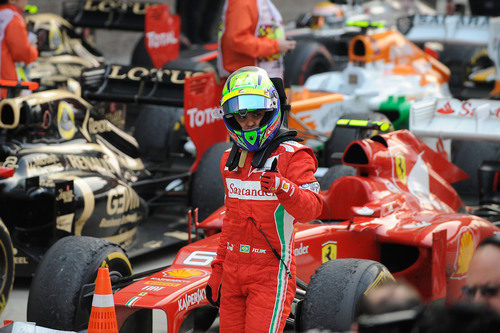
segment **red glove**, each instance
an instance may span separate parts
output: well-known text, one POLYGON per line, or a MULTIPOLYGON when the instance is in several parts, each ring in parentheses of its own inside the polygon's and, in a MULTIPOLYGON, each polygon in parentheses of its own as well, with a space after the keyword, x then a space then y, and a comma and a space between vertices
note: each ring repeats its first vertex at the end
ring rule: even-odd
POLYGON ((207 299, 212 305, 216 307, 220 307, 220 302, 222 274, 223 270, 222 261, 217 259, 212 262, 212 272, 210 277, 207 283, 206 290, 206 295, 207 299), (215 300, 214 301, 213 296, 216 296, 215 300))
POLYGON ((270 171, 267 171, 263 173, 260 180, 261 184, 262 191, 270 193, 276 193, 287 192, 291 196, 295 189, 295 185, 287 179, 283 177, 279 171, 277 171, 277 159, 275 159, 272 164, 270 171))

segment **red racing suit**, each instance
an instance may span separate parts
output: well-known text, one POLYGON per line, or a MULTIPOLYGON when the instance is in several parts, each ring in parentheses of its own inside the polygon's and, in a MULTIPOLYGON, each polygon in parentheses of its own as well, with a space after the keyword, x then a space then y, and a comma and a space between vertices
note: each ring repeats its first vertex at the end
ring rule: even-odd
POLYGON ((309 222, 320 214, 322 207, 322 200, 319 194, 319 185, 314 176, 317 166, 317 162, 311 149, 294 141, 285 141, 270 155, 262 169, 252 168, 251 163, 253 153, 249 152, 243 167, 230 171, 225 165, 229 155, 229 150, 225 152, 221 161, 221 170, 225 186, 225 201, 226 209, 217 256, 211 267, 222 265, 223 270, 222 277, 220 316, 220 332, 281 332, 284 328, 296 290, 294 244, 294 221, 309 222), (263 172, 270 170, 274 159, 278 159, 277 169, 290 183, 290 189, 276 194, 261 191, 260 178, 263 172), (290 270, 293 278, 288 278, 286 266, 273 254, 270 245, 276 250, 290 270), (270 244, 266 240, 259 228, 266 236, 270 244))
MULTIPOLYGON (((26 64, 33 62, 38 56, 38 50, 34 47, 30 45, 26 26, 22 12, 13 5, 10 4, 0 5, 0 67, 0 79, 18 80, 15 63, 18 62, 23 62, 26 64)), ((1 95, 3 99, 7 94, 7 89, 1 89, 1 95)))

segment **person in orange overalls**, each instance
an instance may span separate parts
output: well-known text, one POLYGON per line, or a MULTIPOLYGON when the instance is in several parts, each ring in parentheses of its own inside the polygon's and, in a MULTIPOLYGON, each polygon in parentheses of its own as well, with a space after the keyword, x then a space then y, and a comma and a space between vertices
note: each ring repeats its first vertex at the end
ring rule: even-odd
POLYGON ((283 77, 283 54, 295 47, 295 41, 285 39, 282 17, 277 9, 270 0, 226 0, 223 7, 221 27, 219 33, 219 42, 218 73, 223 78, 227 78, 231 73, 244 66, 257 66, 266 70, 270 77, 283 77))
MULTIPOLYGON (((26 6, 29 0, 0 0, 0 38, 1 42, 0 65, 0 79, 15 80, 19 80, 16 69, 16 62, 22 62, 28 64, 36 60, 38 56, 38 51, 36 47, 30 44, 26 25, 23 14, 23 10, 26 6)), ((0 89, 1 98, 7 97, 7 89, 0 89)))

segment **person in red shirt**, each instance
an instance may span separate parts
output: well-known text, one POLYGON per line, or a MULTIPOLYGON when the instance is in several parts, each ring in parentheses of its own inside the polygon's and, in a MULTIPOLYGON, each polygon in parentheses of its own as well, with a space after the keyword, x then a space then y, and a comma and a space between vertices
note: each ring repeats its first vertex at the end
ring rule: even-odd
MULTIPOLYGON (((1 50, 0 55, 0 79, 15 80, 19 80, 16 69, 16 62, 22 62, 28 64, 36 60, 38 56, 38 51, 36 47, 30 44, 26 25, 23 14, 23 10, 26 6, 29 0, 0 0, 0 38, 1 42, 0 46, 1 50)), ((7 97, 7 89, 0 89, 1 98, 7 97)))
POLYGON ((283 54, 295 47, 295 41, 285 39, 282 17, 277 9, 270 0, 227 0, 223 6, 222 21, 219 33, 219 48, 218 67, 219 75, 223 78, 227 78, 231 73, 244 66, 257 66, 265 69, 270 77, 283 77, 283 54))

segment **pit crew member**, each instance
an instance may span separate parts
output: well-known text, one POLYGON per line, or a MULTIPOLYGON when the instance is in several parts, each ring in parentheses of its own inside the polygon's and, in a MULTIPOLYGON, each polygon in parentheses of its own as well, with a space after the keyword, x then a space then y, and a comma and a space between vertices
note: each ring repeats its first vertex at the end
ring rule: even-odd
MULTIPOLYGON (((29 39, 26 25, 23 14, 24 9, 28 3, 28 0, 0 0, 0 42, 1 51, 0 55, 1 59, 0 64, 0 79, 17 80, 22 78, 17 76, 16 63, 21 62, 28 64, 36 60, 38 56, 38 49, 32 45, 37 43, 32 37, 31 45, 29 39)), ((7 89, 0 89, 1 98, 7 97, 7 89)))
POLYGON ((283 54, 295 47, 295 41, 285 39, 284 30, 281 14, 270 0, 226 0, 223 7, 219 37, 219 48, 221 52, 217 60, 219 75, 223 78, 227 78, 229 74, 244 66, 258 66, 266 70, 270 77, 283 77, 283 54))

